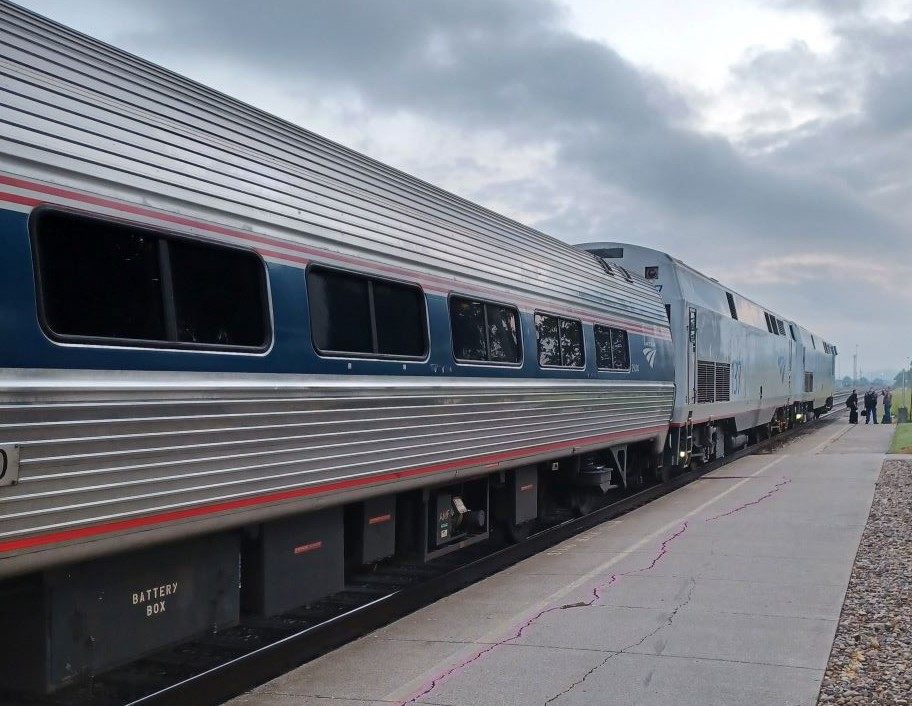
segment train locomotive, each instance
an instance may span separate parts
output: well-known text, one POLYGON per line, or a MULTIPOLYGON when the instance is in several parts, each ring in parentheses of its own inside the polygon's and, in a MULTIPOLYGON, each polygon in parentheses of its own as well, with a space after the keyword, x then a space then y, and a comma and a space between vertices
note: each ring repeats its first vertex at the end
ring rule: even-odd
POLYGON ((757 326, 758 307, 728 289, 739 316, 710 300, 708 279, 655 251, 603 243, 578 249, 110 46, 0 0, 0 238, 5 254, 0 274, 0 623, 5 638, 0 665, 0 689, 45 693, 198 634, 234 625, 242 614, 275 615, 342 590, 350 570, 407 554, 428 561, 501 532, 516 540, 552 505, 583 512, 616 492, 662 478, 831 404, 833 368, 818 339, 789 321, 793 334, 757 326), (670 295, 672 278, 695 283, 670 295))
POLYGON ((705 461, 723 458, 726 453, 820 415, 833 407, 836 347, 798 324, 752 301, 667 254, 643 246, 602 241, 577 246, 620 268, 639 274, 662 296, 675 343, 675 400, 663 462, 668 467, 689 465, 692 460, 705 461))

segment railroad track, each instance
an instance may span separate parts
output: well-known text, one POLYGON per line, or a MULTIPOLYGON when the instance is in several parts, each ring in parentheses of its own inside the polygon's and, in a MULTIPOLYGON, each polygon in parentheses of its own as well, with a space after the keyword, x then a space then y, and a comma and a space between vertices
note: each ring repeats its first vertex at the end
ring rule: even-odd
MULTIPOLYGON (((374 572, 354 575, 343 592, 282 616, 267 618, 244 618, 239 626, 205 638, 174 647, 43 698, 0 697, 0 703, 21 706, 200 706, 218 704, 437 600, 603 522, 613 519, 675 490, 728 463, 748 455, 761 453, 819 427, 819 420, 773 436, 737 452, 620 499, 581 517, 552 516, 520 543, 504 545, 494 541, 478 544, 425 564, 397 561, 374 572)), ((843 411, 847 392, 834 396, 834 410, 821 419, 831 421, 843 411)))

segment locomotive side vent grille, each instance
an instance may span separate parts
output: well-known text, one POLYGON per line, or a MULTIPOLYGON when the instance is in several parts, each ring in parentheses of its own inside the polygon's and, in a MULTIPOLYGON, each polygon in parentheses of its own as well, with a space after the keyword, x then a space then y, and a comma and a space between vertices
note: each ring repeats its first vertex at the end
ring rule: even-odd
POLYGON ((715 401, 715 364, 711 361, 697 361, 697 390, 696 399, 697 403, 707 403, 715 401))
POLYGON ((730 401, 730 363, 718 363, 711 361, 697 361, 697 384, 696 399, 697 403, 725 402, 730 401))
POLYGON ((715 363, 715 399, 717 402, 730 401, 730 364, 726 363, 715 363))

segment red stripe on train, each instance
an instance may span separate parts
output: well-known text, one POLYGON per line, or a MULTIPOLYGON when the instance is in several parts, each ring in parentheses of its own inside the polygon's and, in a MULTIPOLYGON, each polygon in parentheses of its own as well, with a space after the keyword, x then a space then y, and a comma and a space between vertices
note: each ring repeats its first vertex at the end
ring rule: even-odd
POLYGON ((359 487, 488 463, 507 460, 540 453, 624 438, 666 430, 665 424, 622 432, 614 432, 572 441, 542 444, 514 451, 490 454, 468 459, 440 463, 422 467, 387 473, 375 477, 343 480, 318 486, 277 492, 264 495, 127 519, 0 542, 0 553, 33 548, 124 531, 155 526, 214 514, 359 487))

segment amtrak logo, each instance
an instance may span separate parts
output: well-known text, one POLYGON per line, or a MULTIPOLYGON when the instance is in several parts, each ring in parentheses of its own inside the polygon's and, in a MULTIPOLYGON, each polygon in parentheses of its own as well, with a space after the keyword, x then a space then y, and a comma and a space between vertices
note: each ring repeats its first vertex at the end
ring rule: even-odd
POLYGON ((654 363, 656 355, 656 348, 655 343, 652 339, 647 340, 643 348, 643 353, 645 357, 650 368, 654 368, 654 363))

